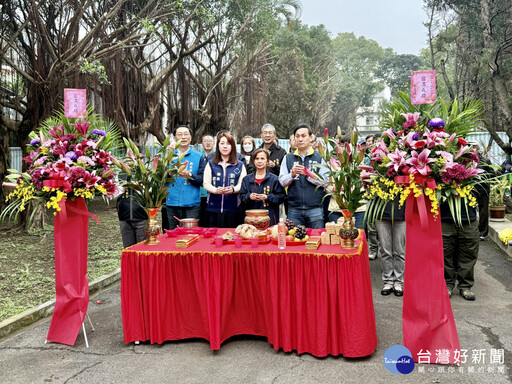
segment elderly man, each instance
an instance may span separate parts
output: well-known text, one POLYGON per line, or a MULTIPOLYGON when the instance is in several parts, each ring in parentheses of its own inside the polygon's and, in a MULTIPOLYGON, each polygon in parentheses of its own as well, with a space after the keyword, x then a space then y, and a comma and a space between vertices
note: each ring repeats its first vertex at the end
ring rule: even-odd
POLYGON ((166 200, 166 207, 170 230, 177 227, 179 223, 174 217, 181 219, 186 218, 200 218, 200 187, 203 182, 203 176, 205 164, 204 157, 198 152, 191 149, 190 146, 192 137, 190 129, 185 126, 179 126, 176 131, 174 136, 176 140, 181 140, 180 147, 175 151, 179 155, 185 154, 183 160, 188 162, 186 169, 182 171, 173 183, 169 183, 169 193, 166 200))
POLYGON ((304 225, 310 228, 324 228, 324 223, 323 204, 322 200, 324 196, 324 189, 316 187, 325 184, 327 181, 326 173, 327 169, 323 167, 318 167, 318 164, 325 164, 319 153, 312 148, 312 143, 313 137, 310 126, 304 123, 300 123, 294 129, 294 133, 297 149, 293 152, 286 155, 281 165, 279 180, 283 187, 288 187, 288 219, 292 220, 296 225, 304 225), (312 177, 312 171, 317 170, 320 174, 321 178, 312 177))
POLYGON ((280 172, 280 167, 283 159, 286 154, 286 151, 276 143, 276 132, 275 127, 271 124, 264 124, 261 129, 261 137, 263 141, 262 145, 259 147, 268 150, 270 154, 268 167, 271 172, 278 176, 280 172))

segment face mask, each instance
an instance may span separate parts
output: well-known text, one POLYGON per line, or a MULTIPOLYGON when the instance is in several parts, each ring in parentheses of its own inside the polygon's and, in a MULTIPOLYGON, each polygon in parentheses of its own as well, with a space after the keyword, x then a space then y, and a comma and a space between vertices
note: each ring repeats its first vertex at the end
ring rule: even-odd
POLYGON ((252 152, 253 148, 252 144, 245 144, 244 146, 243 144, 243 148, 245 152, 252 152))

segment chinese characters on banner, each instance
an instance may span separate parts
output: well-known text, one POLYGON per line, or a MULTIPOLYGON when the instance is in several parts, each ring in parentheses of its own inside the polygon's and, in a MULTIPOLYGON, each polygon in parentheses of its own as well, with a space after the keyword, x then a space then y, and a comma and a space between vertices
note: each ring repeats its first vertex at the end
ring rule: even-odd
POLYGON ((86 89, 64 89, 64 113, 67 118, 85 118, 86 114, 87 107, 86 96, 86 89))
POLYGON ((436 70, 431 70, 429 71, 420 71, 411 73, 411 104, 430 104, 435 103, 436 99, 436 70))

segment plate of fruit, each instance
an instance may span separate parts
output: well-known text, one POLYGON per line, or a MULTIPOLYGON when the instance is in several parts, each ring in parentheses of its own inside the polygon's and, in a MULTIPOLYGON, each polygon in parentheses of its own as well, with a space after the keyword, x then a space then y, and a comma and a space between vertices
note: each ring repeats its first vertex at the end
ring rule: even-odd
MULTIPOLYGON (((286 244, 291 246, 304 244, 309 238, 308 230, 305 226, 301 225, 296 226, 294 222, 288 219, 284 222, 288 229, 288 233, 286 237, 286 244)), ((272 237, 272 241, 274 244, 278 244, 277 233, 277 225, 271 228, 272 237)))

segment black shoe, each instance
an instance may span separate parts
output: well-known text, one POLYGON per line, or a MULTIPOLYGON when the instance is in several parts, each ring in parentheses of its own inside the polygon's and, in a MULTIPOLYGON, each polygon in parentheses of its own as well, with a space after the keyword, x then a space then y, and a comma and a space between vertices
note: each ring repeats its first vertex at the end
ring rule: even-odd
POLYGON ((396 287, 392 290, 394 291, 394 295, 397 296, 403 296, 403 288, 401 287, 396 287))
POLYGON ((381 291, 381 295, 387 296, 390 295, 393 290, 393 287, 391 286, 386 285, 381 291))
POLYGON ((474 301, 476 297, 474 293, 468 289, 460 289, 460 295, 466 300, 470 301, 474 301))

